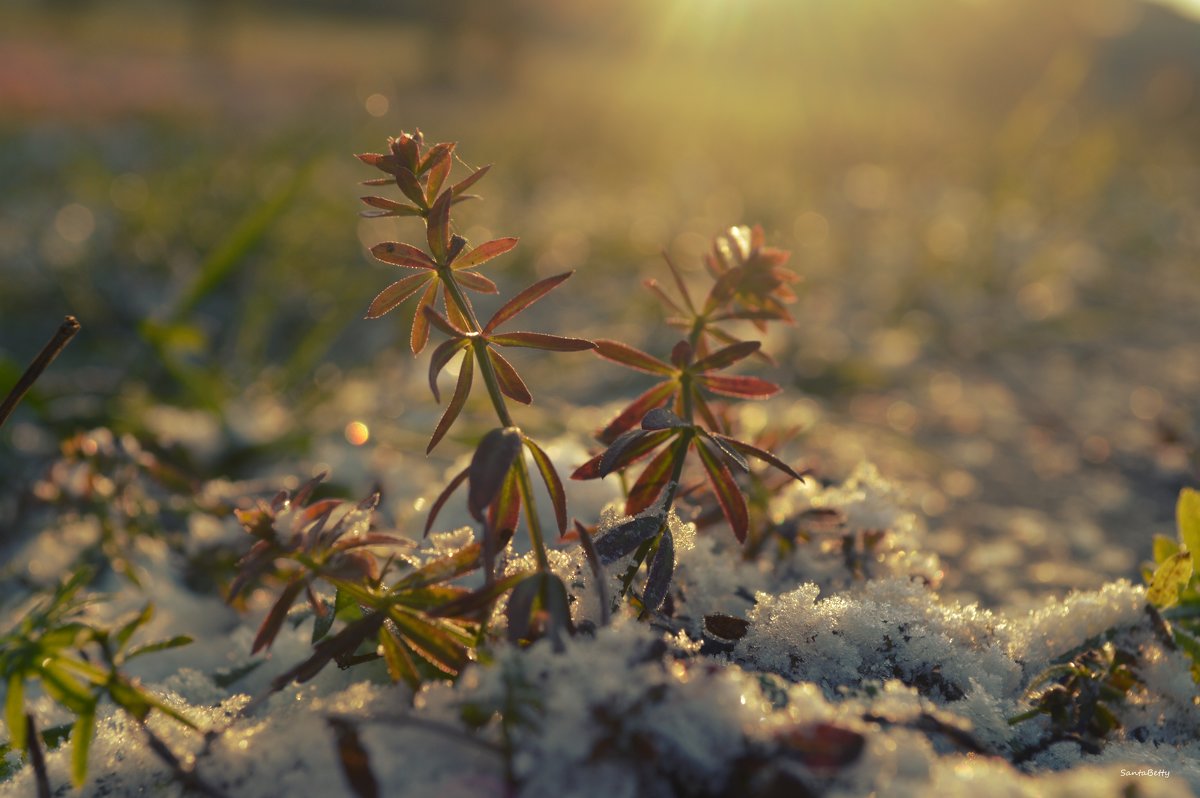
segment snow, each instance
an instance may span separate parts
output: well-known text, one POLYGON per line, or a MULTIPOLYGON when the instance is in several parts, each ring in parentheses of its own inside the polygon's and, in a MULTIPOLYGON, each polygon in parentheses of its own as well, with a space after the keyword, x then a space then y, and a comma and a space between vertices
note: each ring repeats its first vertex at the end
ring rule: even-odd
MULTIPOLYGON (((721 529, 702 530, 670 513, 676 560, 671 614, 642 623, 623 607, 602 627, 595 579, 577 544, 551 551, 550 566, 568 585, 575 622, 585 629, 557 653, 545 640, 523 649, 498 643, 454 683, 428 683, 417 693, 389 682, 379 661, 344 670, 331 665, 310 682, 267 695, 271 681, 311 652, 312 614, 296 610, 265 657, 249 655, 255 629, 272 602, 269 593, 251 592, 244 615, 182 585, 177 557, 162 540, 140 540, 135 564, 146 577, 141 590, 111 574, 100 585, 109 598, 94 609, 96 621, 115 622, 152 600, 158 612, 138 640, 190 632, 194 644, 132 662, 128 671, 210 733, 207 739, 154 712, 148 725, 206 783, 228 796, 355 796, 340 763, 335 725, 354 730, 382 796, 468 796, 512 794, 532 798, 812 793, 827 796, 1096 796, 1103 795, 1182 796, 1200 788, 1200 714, 1187 658, 1163 646, 1147 623, 1144 589, 1123 581, 1049 600, 1031 612, 992 611, 939 596, 936 559, 922 549, 924 527, 878 470, 864 465, 840 486, 801 485, 784 494, 777 512, 794 518, 814 507, 839 514, 838 536, 883 531, 863 573, 855 574, 837 548, 823 545, 819 533, 786 556, 745 562, 721 529), (1138 650, 1146 688, 1115 708, 1123 722, 1099 755, 1086 755, 1073 743, 1054 744, 1017 768, 1007 758, 1040 739, 1048 725, 1042 718, 1011 726, 1007 720, 1028 707, 1025 693, 1032 679, 1055 658, 1100 637, 1138 650), (705 631, 704 618, 716 612, 749 622, 741 639, 718 641, 705 631), (971 752, 944 730, 957 729, 979 749, 971 752), (812 749, 814 739, 833 746, 833 754, 812 749), (231 684, 220 677, 247 671, 231 684)), ((137 724, 111 706, 102 708, 83 797, 185 794, 148 745, 137 724)), ((34 537, 15 562, 64 562, 94 537, 69 524, 34 537)), ((196 513, 184 525, 188 551, 229 542, 235 528, 229 520, 196 513)), ((475 539, 470 526, 433 534, 404 556, 415 564, 452 553, 475 539)), ((33 795, 32 769, 24 766, 0 786, 0 798, 33 795)), ((41 729, 71 720, 44 696, 30 703, 41 729)), ((53 785, 68 784, 69 742, 46 756, 53 785)), ((600 535, 627 519, 612 504, 601 513, 600 535)), ((616 595, 627 560, 606 567, 609 595, 616 595)), ((533 568, 531 555, 509 550, 507 572, 533 568)), ((8 626, 21 607, 7 606, 8 626)), ((499 607, 492 630, 503 627, 499 607)))

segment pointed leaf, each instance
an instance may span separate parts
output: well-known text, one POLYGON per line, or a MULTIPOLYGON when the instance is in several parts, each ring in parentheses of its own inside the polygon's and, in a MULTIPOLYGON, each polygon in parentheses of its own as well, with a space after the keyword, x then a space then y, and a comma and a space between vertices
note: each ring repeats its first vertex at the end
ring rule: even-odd
POLYGON ((434 617, 459 618, 467 618, 475 616, 489 609, 499 597, 513 588, 531 574, 527 572, 520 572, 506 577, 432 609, 429 614, 434 617))
POLYGON ((494 294, 498 293, 498 288, 494 282, 488 278, 476 272, 466 271, 462 271, 454 273, 454 279, 460 284, 465 287, 480 293, 490 294, 494 294))
POLYGON ((678 389, 678 383, 672 380, 654 385, 638 397, 604 428, 596 436, 603 443, 612 443, 622 434, 634 428, 649 411, 668 402, 678 389))
POLYGON ((476 170, 466 178, 453 186, 451 190, 452 195, 457 198, 461 195, 475 183, 479 181, 490 169, 490 164, 476 170))
POLYGON ((720 395, 744 398, 766 398, 775 394, 781 390, 778 385, 756 377, 746 376, 733 376, 701 374, 696 377, 696 381, 712 392, 720 395))
POLYGON ((425 208, 429 206, 425 196, 424 190, 416 176, 408 169, 404 167, 398 167, 395 172, 396 184, 405 195, 420 207, 425 208))
POLYGON ((808 473, 809 470, 797 471, 772 453, 751 444, 723 435, 713 433, 709 436, 722 442, 746 455, 763 461, 797 480, 803 480, 808 473))
POLYGON ((370 251, 375 258, 386 263, 411 269, 432 270, 436 268, 434 261, 425 253, 419 249, 408 244, 400 242, 383 242, 373 245, 370 251))
POLYGON ((761 341, 744 341, 723 348, 697 361, 693 366, 695 373, 725 368, 753 354, 761 348, 761 341))
POLYGON ((634 551, 644 542, 655 536, 665 524, 665 519, 658 516, 641 516, 613 527, 595 540, 595 549, 600 561, 604 565, 609 565, 634 551))
POLYGON ((19 751, 26 749, 26 730, 24 696, 24 677, 22 671, 16 671, 9 676, 5 701, 5 721, 9 734, 12 750, 19 751))
POLYGON ((717 434, 711 434, 706 432, 704 434, 708 440, 712 442, 728 460, 730 460, 744 471, 749 471, 749 464, 739 451, 735 447, 730 444, 729 439, 717 434))
POLYGON ((521 506, 521 494, 517 468, 510 468, 495 499, 489 506, 484 532, 483 559, 485 578, 489 581, 493 578, 496 555, 505 547, 514 534, 519 521, 521 506))
POLYGON ((648 411, 642 419, 640 427, 644 430, 657 430, 690 427, 691 425, 668 408, 660 407, 648 411))
POLYGON ((335 635, 319 642, 311 656, 287 671, 273 679, 270 684, 272 692, 281 690, 293 681, 303 683, 312 679, 335 657, 347 656, 353 653, 363 641, 376 635, 387 616, 382 612, 373 612, 347 625, 335 635))
POLYGON ((83 713, 78 713, 70 734, 72 747, 71 768, 71 782, 77 788, 82 787, 86 780, 88 757, 95 730, 95 714, 96 706, 94 700, 83 713))
MULTIPOLYGON (((367 218, 374 218, 394 216, 398 217, 421 216, 421 210, 415 206, 407 203, 402 203, 378 196, 364 196, 360 198, 362 202, 379 210, 360 212, 360 216, 367 218)), ((384 185, 394 181, 383 179, 379 181, 366 181, 366 184, 384 185)))
MULTIPOLYGON (((334 731, 339 762, 344 776, 357 798, 378 798, 380 792, 378 784, 371 770, 369 754, 359 737, 356 729, 349 721, 329 716, 327 723, 334 731)), ((387 661, 391 673, 391 660, 387 661)), ((397 676, 393 675, 393 680, 399 680, 397 676)))
POLYGON ((452 168, 454 144, 450 143, 440 143, 431 148, 423 160, 422 171, 428 170, 428 180, 425 192, 426 201, 432 203, 439 193, 452 168))
POLYGON ((1193 573, 1193 558, 1190 552, 1180 551, 1170 557, 1155 570, 1147 591, 1147 601, 1160 609, 1167 609, 1178 603, 1180 593, 1188 583, 1193 573))
POLYGON ((664 430, 648 431, 639 429, 624 433, 613 442, 606 451, 599 462, 598 473, 601 478, 635 461, 674 434, 674 430, 664 430))
POLYGON ((485 325, 483 332, 489 334, 502 323, 514 317, 533 304, 571 276, 575 272, 569 271, 542 280, 526 288, 502 306, 485 325))
POLYGON ((681 315, 685 315, 686 311, 668 295, 664 291, 657 281, 651 278, 643 281, 643 285, 654 294, 666 308, 669 312, 681 315))
POLYGON ((562 482, 548 455, 530 437, 524 437, 523 440, 530 453, 546 487, 553 505, 560 535, 565 534, 567 523, 566 497, 562 482))
POLYGON ((469 340, 462 338, 451 338, 438 345, 431 356, 428 377, 429 385, 436 402, 440 405, 440 391, 437 383, 437 379, 440 373, 457 352, 469 346, 469 340))
POLYGON ((467 332, 462 328, 452 323, 431 305, 427 305, 421 308, 423 314, 426 316, 429 323, 448 336, 460 339, 467 337, 467 332))
POLYGON ((507 625, 506 635, 509 642, 515 645, 529 639, 530 635, 533 610, 541 589, 541 575, 536 573, 527 577, 515 586, 508 600, 505 610, 507 625))
POLYGON ((184 646, 194 642, 192 637, 185 635, 178 635, 171 638, 139 646, 133 648, 125 655, 124 660, 128 661, 132 659, 143 655, 171 649, 184 646))
POLYGON ((628 345, 610 339, 599 339, 595 341, 597 354, 604 358, 646 373, 665 375, 671 375, 675 373, 675 369, 670 365, 644 352, 628 345))
POLYGON ((456 475, 448 484, 438 496, 434 502, 428 515, 424 529, 424 536, 428 535, 439 512, 454 491, 468 476, 470 470, 469 466, 456 475))
POLYGON ((481 547, 480 543, 472 543, 451 554, 428 563, 397 581, 393 586, 393 592, 405 591, 450 581, 478 568, 480 563, 481 547))
POLYGON ((1200 492, 1194 489, 1185 487, 1181 490, 1177 502, 1176 513, 1177 527, 1180 540, 1196 557, 1200 557, 1200 492))
POLYGON ((116 643, 117 651, 123 649, 136 631, 153 617, 154 610, 153 605, 148 603, 143 608, 135 617, 121 627, 114 635, 114 640, 116 643))
POLYGON ((748 532, 748 515, 744 498, 728 469, 710 449, 711 444, 706 438, 701 438, 696 448, 722 510, 739 542, 744 543, 748 532))
POLYGON ((482 522, 484 511, 494 500, 522 449, 522 439, 520 431, 514 427, 492 429, 482 439, 474 452, 469 469, 468 507, 473 517, 482 522))
POLYGON ((691 298, 681 274, 667 253, 664 250, 663 257, 666 262, 679 291, 681 296, 692 316, 697 315, 695 306, 691 298))
POLYGON ((459 296, 462 300, 466 309, 462 309, 456 300, 451 297, 443 284, 443 301, 446 312, 446 317, 454 327, 464 331, 471 330, 474 326, 470 319, 473 314, 473 307, 467 294, 459 292, 459 296))
POLYGON ((406 643, 420 656, 436 668, 450 675, 455 675, 468 662, 465 648, 446 632, 434 625, 402 609, 394 607, 388 613, 389 619, 395 624, 406 643))
POLYGON ((287 585, 261 624, 253 643, 251 653, 255 654, 264 648, 269 648, 280 629, 293 603, 306 586, 306 581, 302 578, 298 578, 287 585))
POLYGON ((532 332, 512 332, 493 335, 489 337, 489 341, 500 346, 509 346, 535 348, 550 351, 581 351, 595 349, 596 345, 592 342, 584 339, 532 332))
POLYGON ((450 191, 445 191, 431 206, 427 220, 427 239, 430 251, 433 255, 436 262, 444 263, 448 253, 450 241, 449 216, 450 206, 452 197, 450 191))
POLYGON ((420 353, 428 342, 429 336, 429 319, 422 310, 426 307, 430 307, 436 299, 439 283, 435 280, 431 280, 416 304, 410 338, 410 346, 414 355, 420 353))
POLYGON ((513 236, 489 241, 482 244, 457 258, 452 264, 455 270, 473 269, 494 258, 506 253, 514 248, 517 244, 519 239, 513 236))
POLYGON ((674 464, 687 450, 680 451, 680 445, 673 445, 660 451, 644 469, 631 489, 625 507, 625 514, 636 515, 651 506, 661 493, 667 484, 674 464))
POLYGON ((564 584, 558 576, 552 573, 543 573, 541 590, 539 598, 541 607, 547 615, 548 622, 547 629, 556 651, 561 652, 564 648, 564 637, 574 633, 574 628, 571 620, 569 598, 564 584))
POLYGON ((665 527, 656 552, 648 570, 648 575, 643 595, 643 605, 646 611, 652 612, 657 611, 665 599, 669 589, 675 566, 674 546, 673 537, 669 527, 665 527))
POLYGON ((426 450, 427 455, 432 451, 448 431, 462 409, 469 395, 473 379, 474 359, 472 352, 467 348, 460 369, 459 376, 454 393, 443 415, 439 420, 426 450))
POLYGON ((532 397, 526 385, 515 369, 507 359, 495 349, 487 346, 486 351, 493 368, 502 393, 512 399, 523 404, 528 404, 532 403, 532 397))

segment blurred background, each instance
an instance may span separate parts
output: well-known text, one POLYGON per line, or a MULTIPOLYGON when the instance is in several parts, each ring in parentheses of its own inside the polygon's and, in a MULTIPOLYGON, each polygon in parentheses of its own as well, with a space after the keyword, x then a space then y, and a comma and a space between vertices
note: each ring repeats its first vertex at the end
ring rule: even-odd
MULTIPOLYGON (((0 434, 0 526, 19 527, 27 487, 56 454, 60 437, 101 425, 141 435, 200 475, 277 481, 334 466, 334 483, 355 496, 383 482, 397 522, 414 524, 449 460, 419 456, 438 412, 423 384, 426 361, 407 355, 405 310, 364 322, 365 307, 395 274, 365 252, 374 241, 419 239, 414 222, 358 220, 360 181, 376 176, 352 155, 384 149, 387 136, 420 127, 431 141, 455 140, 467 165, 497 164, 456 218, 468 239, 519 234, 521 247, 489 267, 505 298, 536 277, 575 267, 577 276, 522 320, 550 332, 623 339, 663 356, 674 341, 640 278, 665 274, 658 254, 665 248, 704 285, 700 259, 713 235, 734 224, 759 223, 804 277, 795 327, 773 332, 767 344, 780 366, 762 372, 790 390, 744 416, 747 427, 782 421, 800 428, 791 456, 836 481, 866 457, 903 485, 947 566, 947 591, 1000 606, 1136 573, 1154 532, 1170 532, 1177 489, 1200 481, 1200 29, 1188 6, 1126 0, 685 0, 446 2, 7 0, 0 9, 0 386, 6 391, 67 312, 85 328, 0 434)), ((537 399, 520 420, 583 459, 588 433, 646 383, 586 356, 515 357, 537 399)), ((488 424, 482 412, 455 432, 468 439, 488 424)), ((445 459, 465 450, 448 441, 445 459)))

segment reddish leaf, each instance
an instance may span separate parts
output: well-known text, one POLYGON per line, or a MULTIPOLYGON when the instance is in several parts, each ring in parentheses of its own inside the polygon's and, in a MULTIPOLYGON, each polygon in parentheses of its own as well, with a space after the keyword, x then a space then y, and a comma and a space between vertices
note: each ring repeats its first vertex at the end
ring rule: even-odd
POLYGON ((603 429, 597 434, 597 438, 604 443, 611 443, 616 440, 617 436, 631 429, 640 423, 641 419, 651 410, 664 404, 674 395, 678 388, 678 383, 672 380, 660 383, 652 387, 639 396, 603 429))
POLYGON ((444 263, 448 253, 450 242, 449 213, 452 196, 448 190, 442 194, 433 204, 427 218, 427 239, 430 251, 438 263, 444 263))
POLYGON ((456 199, 475 183, 479 181, 490 169, 492 165, 486 165, 476 170, 466 178, 453 186, 450 191, 456 199))
POLYGON ((431 307, 436 298, 438 287, 438 281, 431 281, 419 299, 415 308, 414 317, 410 338, 410 346, 414 355, 420 353, 428 342, 429 336, 429 320, 422 310, 426 307, 431 307))
MULTIPOLYGON (((383 197, 373 196, 359 197, 364 203, 380 210, 361 211, 359 215, 365 218, 400 217, 417 216, 421 215, 421 210, 415 206, 410 204, 397 202, 383 197)), ((379 184, 386 184, 393 181, 384 179, 379 184)))
POLYGON ((819 722, 802 727, 798 727, 781 735, 781 740, 787 748, 796 753, 804 764, 820 773, 827 774, 838 771, 855 762, 861 755, 865 747, 865 739, 862 734, 825 722, 819 722))
POLYGON ((595 541, 595 549, 602 564, 609 565, 634 551, 645 541, 655 536, 665 524, 663 517, 651 516, 642 516, 623 523, 609 530, 595 541))
POLYGON ((676 433, 673 429, 648 431, 638 429, 624 433, 611 444, 600 460, 598 471, 601 478, 636 461, 647 454, 676 433))
POLYGON ((684 454, 676 444, 660 451, 644 469, 630 491, 625 508, 626 515, 636 515, 652 505, 667 484, 676 459, 684 454))
POLYGON ((464 339, 467 335, 466 331, 452 323, 438 312, 432 305, 427 305, 422 308, 422 312, 426 315, 428 322, 441 331, 452 338, 459 339, 464 339))
POLYGON ((313 678, 335 657, 348 656, 366 639, 376 634, 386 618, 383 613, 371 613, 349 624, 334 636, 323 639, 316 645, 314 653, 308 658, 271 681, 271 691, 281 690, 293 681, 305 682, 313 678))
POLYGON ((656 611, 662 604, 668 592, 673 574, 675 565, 673 537, 669 527, 665 527, 656 552, 648 570, 648 575, 642 599, 645 610, 649 612, 656 611))
POLYGON ((456 475, 437 497, 432 506, 425 525, 423 534, 427 536, 431 529, 436 517, 452 493, 467 477, 469 473, 469 466, 456 475))
POLYGON ((489 334, 502 323, 514 317, 537 301, 558 285, 570 277, 575 272, 569 271, 540 281, 526 288, 510 300, 497 311, 485 326, 483 332, 489 334))
POLYGON ((482 521, 484 510, 492 503, 522 450, 522 435, 516 427, 494 429, 488 432, 476 447, 469 469, 468 509, 477 520, 482 521))
POLYGON ((326 722, 334 731, 338 756, 346 781, 358 798, 379 798, 379 787, 371 771, 368 752, 362 743, 354 726, 342 719, 329 717, 326 722))
POLYGON ((396 170, 403 164, 395 155, 386 155, 375 153, 362 153, 355 156, 364 163, 387 173, 394 175, 396 170))
POLYGON ((425 196, 424 190, 416 176, 408 168, 400 167, 395 171, 396 184, 405 195, 420 207, 425 208, 429 206, 425 196))
POLYGON ((687 312, 668 295, 667 295, 655 279, 648 279, 643 282, 644 286, 658 297, 668 311, 682 315, 687 312))
POLYGON ((535 348, 550 351, 582 351, 597 348, 594 343, 585 339, 530 332, 514 332, 493 335, 488 338, 492 343, 502 346, 509 346, 535 348))
POLYGON ((511 363, 496 350, 488 347, 486 351, 495 373, 502 393, 518 402, 525 404, 531 404, 532 397, 527 387, 511 363))
POLYGON ((755 341, 745 341, 723 348, 705 357, 694 364, 694 371, 701 372, 725 368, 749 356, 761 348, 761 342, 755 341))
POLYGON ((452 168, 454 143, 439 143, 429 150, 423 160, 422 171, 428 170, 428 179, 425 192, 426 201, 430 203, 438 196, 444 183, 452 168))
POLYGON ((681 274, 667 253, 664 251, 663 256, 675 282, 683 300, 692 316, 696 316, 696 310, 681 274))
POLYGON ((402 133, 399 137, 389 138, 389 148, 394 156, 398 158, 400 163, 415 173, 419 171, 420 161, 420 149, 423 137, 419 130, 412 134, 402 133))
POLYGON ((454 260, 452 264, 455 270, 471 269, 479 266, 488 261, 513 249, 517 244, 519 239, 515 237, 507 237, 489 241, 482 244, 454 260))
POLYGON ((744 498, 728 469, 710 449, 710 442, 706 439, 700 438, 696 447, 703 465, 708 475, 718 501, 739 542, 744 543, 748 532, 748 516, 744 498))
POLYGON ((726 427, 715 414, 708 402, 702 394, 698 392, 693 392, 693 402, 695 411, 699 414, 704 423, 710 430, 715 431, 721 430, 726 427))
POLYGON ((670 360, 677 368, 682 369, 688 366, 692 361, 694 354, 694 350, 690 343, 685 340, 680 340, 672 349, 670 360))
POLYGON ((496 498, 490 505, 485 529, 483 554, 485 570, 485 578, 490 581, 493 577, 495 556, 504 547, 514 534, 519 520, 521 505, 521 497, 517 469, 510 469, 507 474, 496 498))
POLYGON ((438 423, 425 452, 429 454, 446 433, 461 411, 469 395, 472 382, 474 363, 472 352, 467 349, 460 369, 459 376, 454 393, 444 413, 438 423))
POLYGON ((253 642, 251 654, 255 654, 262 649, 270 646, 282 626, 288 612, 295 600, 306 587, 306 581, 301 578, 293 581, 287 585, 268 613, 261 625, 253 642))
POLYGON ((468 296, 464 293, 458 293, 469 312, 464 312, 455 300, 450 297, 443 283, 443 303, 446 310, 446 316, 453 326, 464 331, 473 329, 474 325, 470 320, 473 310, 468 296))
POLYGON ((453 338, 443 342, 436 347, 430 359, 428 378, 430 387, 436 402, 440 404, 440 393, 437 383, 437 378, 441 371, 458 351, 469 346, 469 341, 464 338, 453 338))
POLYGON ((763 461, 798 480, 803 480, 806 475, 810 473, 807 469, 799 472, 795 470, 786 463, 770 452, 745 442, 722 435, 713 434, 712 437, 721 441, 746 455, 763 461))
POLYGON ((498 293, 498 288, 494 282, 488 278, 476 272, 466 271, 463 271, 454 273, 454 279, 460 284, 470 289, 481 293, 492 294, 498 293))
POLYGON ((367 311, 365 318, 370 319, 378 318, 389 312, 416 293, 431 276, 427 273, 410 275, 388 286, 375 297, 367 311))
POLYGON ((597 354, 604 358, 646 373, 665 375, 675 374, 675 369, 670 365, 644 352, 628 345, 613 340, 599 339, 595 341, 597 354))
POLYGON ((523 437, 524 443, 529 450, 551 498, 555 513, 560 535, 565 534, 567 523, 566 495, 561 480, 548 455, 529 437, 523 437))
POLYGON ((434 270, 435 265, 428 255, 415 247, 401 242, 382 242, 371 247, 372 256, 383 262, 407 268, 434 270))
POLYGON ((781 390, 778 385, 759 378, 748 376, 704 375, 697 375, 697 381, 712 392, 720 395, 744 398, 766 398, 775 394, 781 390))

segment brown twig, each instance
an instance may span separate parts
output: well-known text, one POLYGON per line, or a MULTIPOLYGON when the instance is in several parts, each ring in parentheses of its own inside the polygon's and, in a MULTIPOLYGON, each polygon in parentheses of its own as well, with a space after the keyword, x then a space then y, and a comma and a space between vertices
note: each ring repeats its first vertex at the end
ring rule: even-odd
POLYGON ((32 714, 27 713, 25 717, 26 722, 27 748, 35 777, 38 798, 51 798, 51 792, 44 755, 38 730, 32 714))
POLYGON ((0 405, 0 428, 5 423, 17 405, 43 372, 63 350, 80 329, 80 324, 74 316, 66 316, 54 335, 42 349, 0 405))

